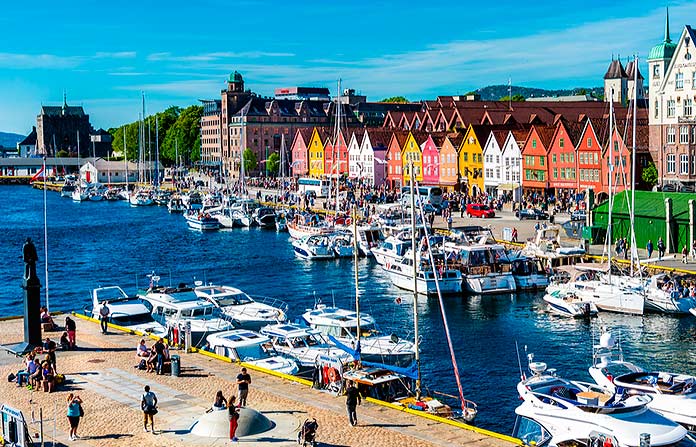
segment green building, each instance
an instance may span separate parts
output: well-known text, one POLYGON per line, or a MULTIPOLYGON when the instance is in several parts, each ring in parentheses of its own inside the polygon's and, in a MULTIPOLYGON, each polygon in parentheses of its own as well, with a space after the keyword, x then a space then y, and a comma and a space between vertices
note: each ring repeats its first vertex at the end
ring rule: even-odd
MULTIPOLYGON (((667 247, 667 252, 679 252, 685 244, 691 246, 695 237, 694 233, 696 202, 696 194, 684 193, 635 191, 635 224, 636 242, 639 248, 644 248, 650 239, 656 247, 658 238, 662 237, 667 247)), ((612 244, 620 237, 626 237, 630 242, 630 218, 631 190, 615 194, 612 215, 612 244)), ((606 230, 607 226, 609 205, 607 201, 593 209, 593 220, 594 226, 606 230)))

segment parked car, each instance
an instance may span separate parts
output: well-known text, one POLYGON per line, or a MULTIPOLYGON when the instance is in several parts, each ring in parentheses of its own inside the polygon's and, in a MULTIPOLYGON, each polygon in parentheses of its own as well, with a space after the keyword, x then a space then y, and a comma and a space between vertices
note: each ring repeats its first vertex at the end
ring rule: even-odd
POLYGON ((468 204, 466 210, 467 216, 469 217, 490 218, 495 217, 495 213, 493 209, 487 205, 481 204, 468 204))
POLYGON ((515 213, 516 217, 521 220, 526 219, 540 220, 544 220, 549 219, 548 213, 536 208, 531 208, 525 209, 520 210, 515 213))
POLYGON ((585 221, 586 219, 586 211, 584 210, 575 210, 571 215, 571 220, 574 221, 585 221))

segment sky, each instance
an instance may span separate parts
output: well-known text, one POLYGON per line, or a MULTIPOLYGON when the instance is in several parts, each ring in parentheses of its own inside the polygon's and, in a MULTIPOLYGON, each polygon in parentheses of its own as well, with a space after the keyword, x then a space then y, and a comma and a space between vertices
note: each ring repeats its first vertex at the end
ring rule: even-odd
MULTIPOLYGON (((228 74, 236 70, 244 75, 246 88, 263 95, 272 95, 275 88, 300 85, 327 87, 335 94, 339 77, 344 88, 352 88, 374 101, 401 94, 411 100, 432 99, 439 95, 455 95, 496 83, 545 88, 599 87, 612 56, 639 54, 643 76, 648 76, 644 59, 652 46, 663 41, 665 4, 647 0, 619 1, 593 0, 584 2, 499 0, 494 2, 353 0, 349 2, 332 1, 180 0, 157 1, 37 0, 30 2, 1 2, 0 24, 0 131, 27 134, 36 121, 41 105, 61 105, 64 91, 70 105, 83 105, 95 128, 115 127, 139 118, 141 91, 146 95, 147 115, 172 105, 187 106, 201 99, 218 98, 228 74)), ((672 40, 677 40, 685 24, 696 18, 696 2, 669 2, 672 40)))

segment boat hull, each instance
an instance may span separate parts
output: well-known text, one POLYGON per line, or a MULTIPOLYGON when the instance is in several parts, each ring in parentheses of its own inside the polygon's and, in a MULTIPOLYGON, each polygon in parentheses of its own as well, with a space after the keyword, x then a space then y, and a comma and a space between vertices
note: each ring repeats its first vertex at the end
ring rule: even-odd
POLYGON ((477 294, 510 293, 515 292, 517 288, 514 277, 510 274, 504 275, 464 275, 464 286, 467 292, 477 294))
MULTIPOLYGON (((394 285, 405 290, 414 291, 414 282, 412 276, 403 274, 392 270, 387 270, 388 273, 391 280, 394 285)), ((462 281, 460 277, 458 278, 447 278, 439 279, 439 287, 442 294, 458 294, 462 292, 462 281)), ((418 278, 417 283, 418 293, 421 293, 431 295, 438 294, 434 278, 426 280, 423 278, 418 278)))

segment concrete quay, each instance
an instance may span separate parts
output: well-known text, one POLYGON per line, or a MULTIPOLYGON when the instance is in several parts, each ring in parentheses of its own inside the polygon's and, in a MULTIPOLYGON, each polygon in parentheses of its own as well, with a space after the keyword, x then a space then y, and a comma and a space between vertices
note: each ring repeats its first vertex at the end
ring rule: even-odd
MULTIPOLYGON (((79 447, 96 446, 216 446, 230 444, 230 439, 199 437, 189 433, 190 426, 211 406, 216 390, 222 390, 226 397, 236 393, 236 377, 241 367, 203 353, 171 352, 181 356, 181 375, 177 377, 147 373, 134 368, 138 361, 135 355, 136 345, 142 336, 110 328, 109 335, 102 335, 95 320, 79 318, 77 322, 77 351, 58 351, 57 370, 67 378, 66 384, 53 393, 34 391, 6 382, 2 385, 3 403, 22 410, 27 420, 38 419, 40 410, 44 418, 43 432, 46 442, 79 447), (159 412, 155 417, 156 435, 143 432, 140 398, 144 385, 149 385, 159 398, 159 412), (80 440, 68 441, 67 396, 70 392, 80 395, 84 402, 85 415, 78 431, 80 440)), ((506 447, 520 444, 517 439, 408 410, 398 410, 371 400, 358 407, 359 426, 351 427, 347 420, 344 397, 336 397, 310 387, 306 383, 251 370, 252 384, 250 388, 249 407, 260 411, 276 424, 270 432, 239 439, 239 445, 268 446, 296 446, 296 437, 301 423, 308 417, 315 417, 319 424, 317 439, 320 446, 455 446, 506 447)), ((6 345, 22 341, 22 319, 0 321, 0 343, 6 345)), ((6 376, 21 369, 21 359, 4 351, 0 355, 0 372, 6 376)), ((30 432, 33 436, 39 430, 38 423, 30 423, 30 432)), ((50 332, 43 335, 57 339, 61 332, 50 332)), ((56 317, 57 323, 62 323, 64 317, 56 317)))

